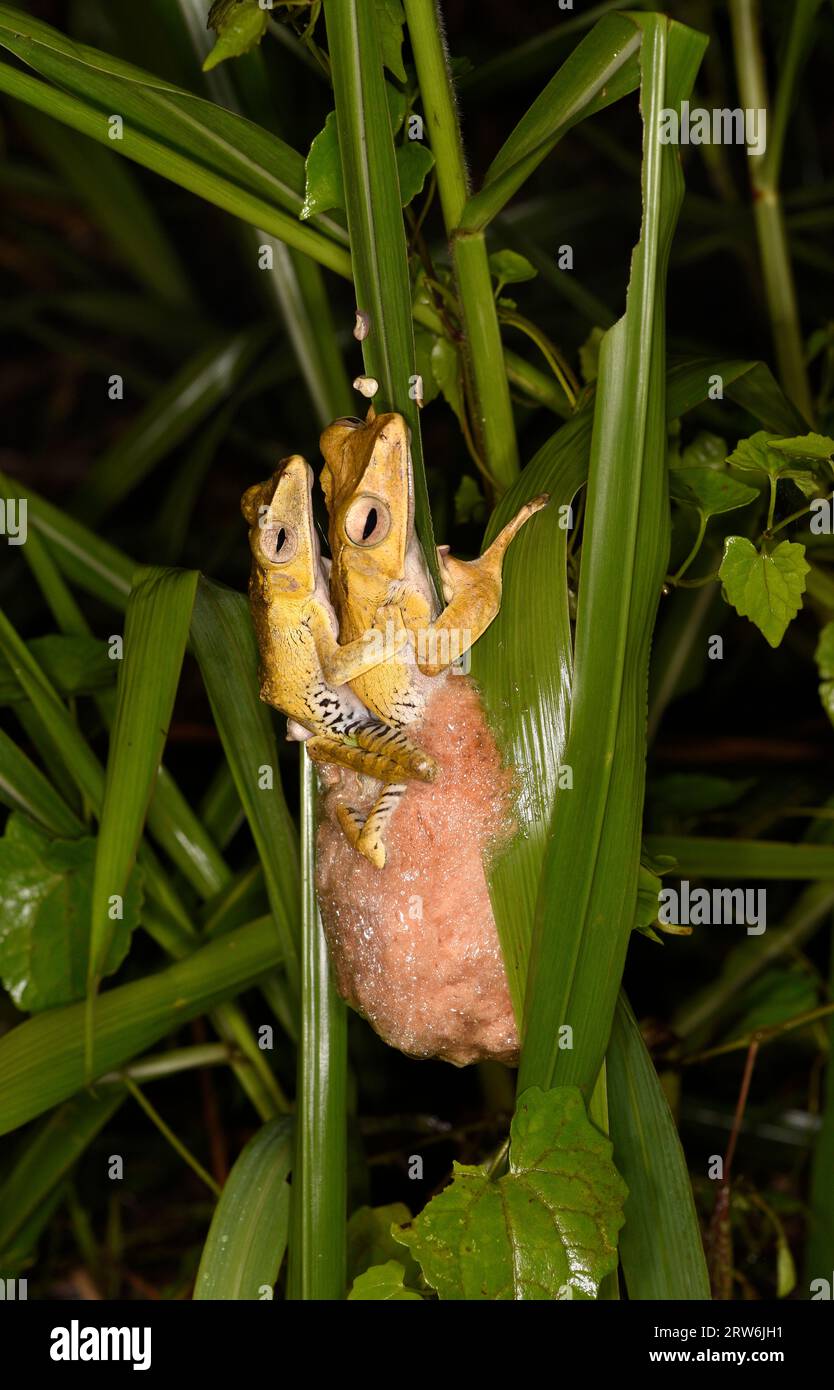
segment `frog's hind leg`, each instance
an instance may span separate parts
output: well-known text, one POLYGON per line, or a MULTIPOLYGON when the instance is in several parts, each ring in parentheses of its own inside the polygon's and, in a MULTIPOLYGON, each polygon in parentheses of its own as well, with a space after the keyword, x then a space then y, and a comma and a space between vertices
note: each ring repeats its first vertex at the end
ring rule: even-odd
POLYGON ((394 784, 386 787, 371 809, 364 821, 359 813, 344 805, 337 806, 336 813, 341 827, 350 844, 376 867, 382 869, 386 861, 386 849, 383 837, 384 831, 403 794, 407 789, 405 784, 394 784))
POLYGON ((372 719, 368 719, 350 727, 350 733, 360 747, 372 754, 392 760, 401 766, 404 775, 422 781, 431 782, 436 778, 437 764, 433 757, 415 744, 400 729, 372 719))
POLYGON ((303 742, 311 759, 316 763, 331 764, 346 768, 387 784, 393 784, 401 781, 404 775, 402 764, 380 754, 373 754, 353 743, 345 741, 345 737, 321 735, 313 735, 303 742))

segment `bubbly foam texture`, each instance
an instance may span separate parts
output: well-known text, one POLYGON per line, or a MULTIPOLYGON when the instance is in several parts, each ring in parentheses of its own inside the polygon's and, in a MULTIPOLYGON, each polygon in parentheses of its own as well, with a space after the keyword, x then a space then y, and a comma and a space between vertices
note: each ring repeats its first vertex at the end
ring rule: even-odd
POLYGON ((317 889, 338 990, 387 1043, 416 1058, 438 1057, 459 1066, 486 1059, 515 1063, 518 1053, 518 1037, 484 871, 484 859, 512 830, 512 781, 502 763, 476 690, 466 676, 438 677, 420 725, 409 726, 408 735, 434 756, 440 768, 434 784, 410 782, 385 831, 386 866, 380 871, 349 845, 335 817, 339 801, 364 813, 381 790, 379 783, 351 772, 329 769, 330 787, 323 793, 317 843, 317 889))

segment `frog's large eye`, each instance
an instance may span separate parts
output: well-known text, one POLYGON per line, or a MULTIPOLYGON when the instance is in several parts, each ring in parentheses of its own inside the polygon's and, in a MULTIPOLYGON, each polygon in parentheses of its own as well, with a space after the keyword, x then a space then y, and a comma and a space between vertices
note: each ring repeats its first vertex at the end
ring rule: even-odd
POLYGON ((264 526, 261 531, 260 546, 263 555, 266 560, 274 564, 283 564, 288 562, 295 556, 297 549, 297 538, 294 528, 282 522, 273 521, 264 526))
POLYGON ((345 519, 345 528, 348 538, 353 544, 364 547, 374 546, 382 541, 388 535, 391 525, 391 517, 388 507, 380 498, 370 495, 358 497, 352 504, 345 519))

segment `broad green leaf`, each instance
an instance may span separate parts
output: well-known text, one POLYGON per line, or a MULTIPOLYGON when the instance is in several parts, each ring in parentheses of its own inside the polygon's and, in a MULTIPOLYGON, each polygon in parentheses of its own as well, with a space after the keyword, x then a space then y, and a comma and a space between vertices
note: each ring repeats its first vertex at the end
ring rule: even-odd
POLYGON ((684 190, 677 151, 659 142, 659 112, 688 97, 705 47, 705 38, 660 15, 631 15, 640 35, 641 107, 643 122, 643 223, 633 258, 625 315, 607 332, 600 353, 576 621, 574 692, 564 761, 572 770, 573 789, 556 796, 534 920, 519 1085, 578 1084, 590 1098, 607 1045, 635 912, 645 778, 648 668, 652 633, 669 549, 664 338, 666 262, 684 190), (573 1027, 574 1049, 560 1050, 554 1020, 573 1027))
POLYGON ((623 994, 619 999, 607 1055, 609 1119, 616 1164, 629 1189, 624 1208, 625 1222, 619 1241, 621 1263, 629 1300, 709 1299, 709 1281, 686 1161, 672 1114, 636 1020, 623 994))
POLYGON ((410 1285, 416 1284, 419 1279, 419 1267, 409 1252, 405 1252, 392 1233, 392 1226, 399 1227, 411 1221, 411 1213, 405 1203, 398 1202, 378 1207, 362 1206, 352 1213, 347 1225, 347 1277, 351 1282, 373 1267, 385 1264, 392 1259, 405 1264, 404 1272, 410 1285))
POLYGON ((739 442, 735 450, 727 457, 727 464, 742 470, 763 473, 772 479, 787 478, 802 486, 816 486, 813 471, 796 467, 793 454, 773 448, 774 437, 766 431, 758 431, 753 435, 739 442))
POLYGON ((802 606, 802 595, 805 589, 805 577, 811 568, 804 559, 805 550, 801 544, 783 541, 770 551, 758 551, 747 537, 732 536, 727 538, 719 573, 728 600, 741 616, 748 617, 759 629, 773 648, 778 647, 790 623, 802 606))
POLYGON ((410 1250, 441 1299, 474 1300, 594 1298, 602 1279, 617 1266, 616 1238, 622 1222, 626 1189, 611 1160, 611 1143, 589 1122, 580 1092, 571 1086, 543 1092, 535 1086, 521 1093, 511 1127, 508 1173, 495 1182, 484 1168, 455 1164, 453 1182, 421 1211, 410 1227, 394 1234, 410 1250))
MULTIPOLYGON (((119 1068, 188 1021, 251 987, 280 961, 281 955, 272 920, 264 918, 228 933, 179 962, 138 981, 108 989, 97 1000, 95 1055, 98 1076, 119 1068)), ((80 1091, 85 1084, 84 1047, 85 1004, 81 1003, 45 1012, 13 1028, 0 1039, 0 1135, 11 1131, 80 1091)))
POLYGON ((488 259, 490 270, 499 288, 506 284, 520 283, 535 278, 538 273, 536 269, 526 257, 508 249, 503 249, 490 255, 488 259))
POLYGON ((670 494, 673 499, 696 508, 704 518, 734 510, 747 505, 758 498, 759 494, 757 490, 734 479, 727 473, 711 467, 678 467, 670 472, 670 494))
POLYGON ((110 743, 97 847, 91 915, 89 986, 93 994, 115 930, 111 907, 114 897, 122 895, 137 853, 166 738, 184 655, 198 577, 195 571, 138 570, 128 607, 124 637, 124 654, 118 683, 116 715, 110 743))
POLYGON ((274 728, 266 705, 259 700, 258 653, 245 596, 202 578, 197 588, 191 627, 191 640, 204 681, 217 729, 263 866, 268 896, 292 989, 297 991, 299 976, 298 935, 299 882, 297 836, 281 790, 274 728))
POLYGON ((769 450, 786 454, 791 458, 815 461, 820 460, 831 463, 834 452, 834 439, 813 433, 809 433, 801 436, 771 440, 769 450))
POLYGON ((263 1300, 276 1283, 286 1248, 289 1217, 290 1191, 288 1180, 292 1158, 292 1119, 281 1117, 263 1126, 249 1141, 236 1161, 226 1181, 203 1249, 193 1297, 196 1301, 263 1300))
POLYGON ((424 1301, 419 1293, 404 1286, 405 1271, 403 1265, 394 1259, 385 1263, 371 1267, 357 1277, 348 1295, 348 1301, 424 1301))
POLYGON ((402 59, 403 29, 405 18, 401 0, 376 0, 376 20, 379 31, 383 63, 400 82, 406 83, 406 74, 402 59))
POLYGON ((268 10, 260 5, 258 0, 215 0, 208 17, 208 26, 216 32, 217 38, 213 48, 203 63, 203 70, 208 72, 224 60, 244 54, 259 43, 266 31, 269 17, 268 10))
MULTIPOLYGON (((19 1010, 34 1013, 84 998, 89 952, 89 932, 96 840, 92 837, 54 840, 18 814, 8 818, 0 844, 0 978, 19 1010)), ((132 932, 138 924, 141 895, 141 872, 134 869, 123 889, 123 911, 113 928, 101 965, 102 976, 115 973, 128 951, 132 932)))

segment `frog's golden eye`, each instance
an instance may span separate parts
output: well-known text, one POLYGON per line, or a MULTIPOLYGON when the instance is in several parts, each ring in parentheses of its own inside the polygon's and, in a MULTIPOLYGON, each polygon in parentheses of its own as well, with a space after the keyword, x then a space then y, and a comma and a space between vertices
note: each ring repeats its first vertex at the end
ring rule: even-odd
POLYGON ((260 542, 261 551, 266 560, 274 564, 283 564, 289 562, 295 555, 297 551, 297 539, 295 529, 283 522, 272 522, 266 526, 262 528, 260 542))
POLYGON ((354 500, 345 519, 345 530, 348 538, 353 544, 364 547, 374 546, 384 540, 388 534, 391 526, 391 516, 387 505, 378 497, 371 495, 364 495, 354 500))

